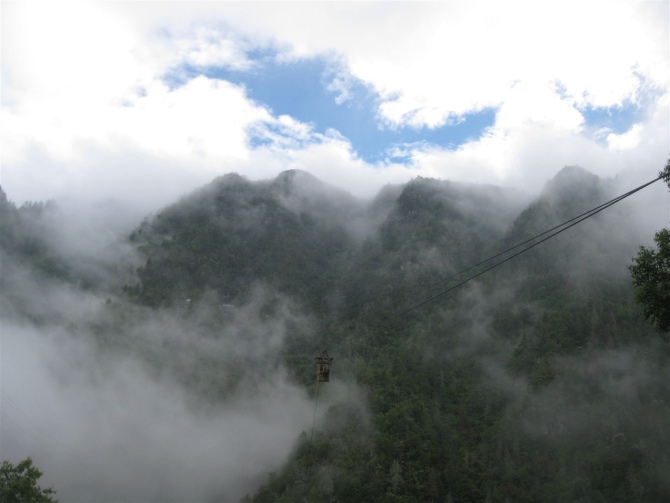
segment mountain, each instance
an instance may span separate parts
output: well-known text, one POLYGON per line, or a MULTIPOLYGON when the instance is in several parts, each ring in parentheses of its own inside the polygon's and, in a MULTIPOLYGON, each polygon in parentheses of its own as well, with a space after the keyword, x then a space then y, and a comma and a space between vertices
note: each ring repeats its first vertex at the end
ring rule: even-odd
POLYGON ((311 175, 298 171, 288 171, 269 182, 251 182, 237 175, 226 175, 164 210, 132 233, 131 238, 147 259, 138 272, 138 284, 127 290, 138 302, 155 307, 202 296, 208 290, 213 290, 226 302, 242 301, 256 283, 261 282, 299 299, 320 312, 333 294, 343 295, 355 310, 358 303, 371 301, 378 291, 388 288, 401 292, 417 286, 422 279, 466 266, 473 257, 483 257, 490 246, 500 239, 518 209, 512 192, 493 187, 470 186, 419 178, 401 188, 388 188, 372 201, 361 201, 344 192, 325 185, 311 175))
POLYGON ((161 212, 150 222, 146 222, 131 235, 131 241, 139 246, 147 260, 138 273, 139 285, 128 290, 137 301, 150 306, 169 305, 189 299, 199 299, 207 290, 213 290, 226 302, 242 301, 257 283, 261 282, 279 290, 296 296, 316 310, 336 283, 338 263, 355 241, 350 225, 364 209, 364 205, 347 194, 328 188, 306 172, 284 172, 272 182, 251 182, 238 175, 226 175, 161 212))
MULTIPOLYGON (((45 216, 54 210, 54 202, 41 203, 37 202, 28 202, 17 208, 7 197, 0 187, 0 259, 6 266, 2 268, 7 271, 12 269, 11 263, 17 261, 27 266, 36 274, 65 279, 71 279, 72 272, 63 259, 50 247, 48 238, 49 228, 45 216)), ((3 279, 8 280, 6 274, 3 279)))
MULTIPOLYGON (((313 394, 314 429, 296 435, 291 455, 250 488, 242 501, 349 501, 616 502, 669 500, 670 344, 642 319, 634 302, 627 267, 637 248, 635 220, 628 207, 614 206, 507 260, 537 240, 538 235, 616 197, 614 185, 580 168, 568 167, 560 171, 533 200, 510 189, 422 178, 384 188, 371 200, 360 200, 297 169, 279 174, 275 179, 255 182, 236 174, 222 176, 143 221, 128 238, 141 260, 122 296, 108 302, 89 326, 103 350, 130 353, 160 374, 174 376, 196 399, 212 408, 231 406, 243 394, 261 394, 267 383, 285 380, 313 394), (334 359, 330 383, 315 384, 313 359, 325 348, 334 359), (168 336, 143 337, 138 320, 153 320, 168 336), (528 245, 505 252, 525 240, 528 245)), ((3 198, 0 205, 12 229, 22 227, 14 207, 3 198)))

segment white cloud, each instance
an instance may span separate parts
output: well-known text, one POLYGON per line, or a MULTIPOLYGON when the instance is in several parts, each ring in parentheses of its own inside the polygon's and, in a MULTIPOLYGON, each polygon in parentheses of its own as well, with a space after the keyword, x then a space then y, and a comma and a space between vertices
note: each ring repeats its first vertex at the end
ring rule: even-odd
POLYGON ((523 112, 524 104, 512 105, 509 114, 505 103, 497 115, 495 124, 478 140, 466 143, 454 150, 432 147, 415 150, 411 160, 416 169, 429 176, 480 183, 491 183, 517 187, 532 191, 539 191, 547 180, 565 165, 580 165, 600 176, 609 178, 623 172, 634 171, 637 175, 631 183, 650 181, 663 166, 669 152, 670 124, 668 100, 670 96, 666 93, 649 106, 648 119, 644 122, 633 126, 628 132, 621 135, 609 134, 603 144, 602 133, 590 137, 581 133, 580 123, 581 115, 570 107, 561 107, 557 101, 555 113, 546 116, 546 112, 551 110, 551 100, 542 101, 546 109, 535 109, 529 100, 527 110, 523 112))
POLYGON ((442 4, 431 12, 431 18, 415 26, 410 24, 396 43, 405 45, 400 51, 394 46, 382 49, 368 46, 359 51, 351 49, 350 60, 353 73, 373 85, 385 99, 380 111, 391 123, 433 126, 444 122, 448 117, 504 103, 510 90, 519 82, 532 93, 542 93, 559 81, 563 88, 565 101, 579 105, 612 106, 636 95, 641 75, 661 88, 667 84, 667 72, 657 71, 657 66, 667 67, 667 49, 652 39, 660 33, 647 33, 645 24, 636 22, 641 12, 652 7, 626 2, 478 2, 471 8, 452 2, 442 4))
POLYGON ((225 34, 220 30, 209 28, 196 28, 195 33, 186 35, 179 39, 175 43, 179 62, 184 62, 198 67, 223 66, 241 71, 248 70, 254 66, 253 62, 246 57, 244 42, 233 38, 225 38, 225 34))
POLYGON ((33 103, 31 109, 18 113, 9 110, 3 117, 3 164, 2 183, 12 199, 14 190, 25 199, 37 200, 76 194, 90 199, 114 197, 141 202, 145 210, 156 210, 149 203, 166 204, 183 193, 207 182, 235 163, 249 157, 247 126, 271 118, 266 110, 247 100, 243 90, 226 82, 199 77, 172 91, 158 80, 145 87, 145 94, 133 96, 126 104, 111 104, 105 107, 82 108, 69 113, 58 103, 44 102, 41 108, 33 103))
POLYGON ((606 138, 608 146, 612 149, 619 150, 630 149, 638 146, 641 141, 641 132, 642 128, 640 125, 636 124, 627 132, 620 134, 609 133, 606 138))
POLYGON ((398 183, 407 181, 418 174, 411 167, 398 164, 380 165, 372 165, 356 157, 348 141, 337 134, 320 135, 317 142, 313 142, 303 145, 296 145, 291 148, 284 148, 284 143, 273 143, 255 149, 250 158, 236 166, 238 171, 254 179, 265 179, 270 178, 287 169, 300 169, 311 173, 326 183, 342 188, 359 197, 372 197, 380 187, 387 183, 398 183))
POLYGON ((578 164, 610 176, 622 165, 621 154, 662 162, 668 152, 668 123, 656 118, 668 106, 663 97, 654 101, 645 119, 626 135, 590 138, 579 110, 585 107, 640 103, 640 95, 668 88, 668 7, 665 2, 593 1, 579 2, 534 2, 416 3, 412 2, 274 3, 211 2, 195 3, 90 3, 55 2, 3 4, 2 31, 2 185, 15 200, 55 198, 69 189, 100 196, 161 191, 160 201, 189 190, 224 172, 237 171, 258 179, 297 165, 359 194, 378 184, 403 181, 417 175, 538 186, 565 164, 578 164), (357 158, 345 138, 315 136, 311 127, 290 117, 277 117, 249 99, 244 88, 209 78, 183 75, 182 87, 169 88, 162 79, 183 64, 199 67, 215 64, 243 71, 253 67, 246 50, 273 47, 284 60, 322 56, 333 62, 327 79, 335 100, 346 101, 357 78, 379 93, 379 118, 389 127, 434 127, 490 106, 497 109, 495 123, 482 138, 462 145, 455 151, 417 146, 410 153, 412 165, 366 163, 357 158), (273 146, 250 147, 249 134, 263 135, 273 146))
POLYGON ((512 130, 532 123, 567 132, 578 133, 581 129, 583 122, 583 118, 579 111, 569 102, 563 100, 552 88, 520 84, 510 89, 504 98, 503 103, 498 110, 496 118, 496 127, 508 130, 512 130))

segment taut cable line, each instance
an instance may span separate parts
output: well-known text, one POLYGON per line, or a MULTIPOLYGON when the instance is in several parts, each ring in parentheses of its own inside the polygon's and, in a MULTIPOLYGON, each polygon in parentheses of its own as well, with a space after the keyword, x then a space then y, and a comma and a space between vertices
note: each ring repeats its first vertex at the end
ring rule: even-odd
MULTIPOLYGON (((662 174, 656 178, 638 187, 592 209, 568 220, 488 258, 450 276, 439 280, 400 299, 405 300, 474 269, 527 244, 533 243, 521 250, 454 285, 431 297, 387 318, 388 321, 396 319, 405 315, 428 304, 467 283, 533 248, 606 209, 660 180, 667 178, 662 174), (542 236, 547 236, 538 241, 542 236)), ((360 338, 362 336, 353 336, 334 346, 330 346, 331 350, 340 347, 360 338)))

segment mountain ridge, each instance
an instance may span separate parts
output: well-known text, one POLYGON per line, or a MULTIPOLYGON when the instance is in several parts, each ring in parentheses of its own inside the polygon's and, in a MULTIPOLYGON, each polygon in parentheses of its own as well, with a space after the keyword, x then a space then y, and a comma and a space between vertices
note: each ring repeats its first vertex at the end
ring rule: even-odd
MULTIPOLYGON (((295 431, 294 448, 277 469, 261 479, 242 501, 490 501, 495 502, 576 501, 666 501, 670 495, 670 447, 664 432, 670 410, 668 342, 645 323, 634 303, 627 268, 635 244, 620 237, 631 235, 636 222, 626 211, 608 210, 485 273, 495 261, 464 269, 612 198, 613 185, 579 168, 562 169, 533 201, 518 200, 518 193, 506 189, 419 178, 404 184, 386 187, 370 200, 357 199, 300 171, 286 172, 271 180, 251 181, 235 173, 219 177, 145 220, 130 234, 129 243, 141 258, 124 292, 110 295, 89 318, 70 319, 47 301, 34 308, 30 296, 13 295, 21 274, 12 275, 2 293, 3 314, 37 320, 52 331, 90 340, 105 358, 131 355, 158 376, 169 376, 192 397, 193 405, 217 414, 245 396, 268 396, 280 381, 298 389, 301 397, 322 395, 303 424, 314 424, 314 433, 295 431), (334 359, 330 384, 315 389, 314 357, 326 349, 334 359)), ((45 244, 35 260, 21 243, 21 236, 35 237, 43 220, 9 204, 0 204, 15 243, 0 246, 2 263, 39 272, 40 289, 63 283, 49 299, 69 296, 76 285, 70 276, 53 274, 39 264, 40 257, 59 257, 45 244)), ((266 419, 270 429, 276 415, 266 419)))

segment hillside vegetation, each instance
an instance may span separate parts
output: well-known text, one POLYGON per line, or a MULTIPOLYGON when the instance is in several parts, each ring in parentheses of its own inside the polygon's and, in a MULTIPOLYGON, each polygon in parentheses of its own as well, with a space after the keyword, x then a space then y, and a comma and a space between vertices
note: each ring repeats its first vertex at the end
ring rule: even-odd
MULTIPOLYGON (((138 354, 157 371, 176 375, 199 403, 224 403, 238 390, 285 368, 288 380, 318 395, 315 427, 295 436, 293 453, 242 499, 257 502, 327 501, 332 502, 661 502, 670 500, 670 348, 668 337, 658 333, 639 315, 627 267, 640 244, 625 203, 618 204, 442 296, 443 292, 490 266, 490 262, 451 278, 462 271, 618 195, 610 183, 579 168, 564 168, 533 201, 503 188, 418 178, 404 185, 387 186, 372 200, 359 200, 300 171, 284 172, 272 181, 254 182, 235 174, 223 176, 144 221, 128 238, 142 259, 117 300, 112 299, 91 326, 102 349, 138 354), (137 315, 167 311, 177 325, 190 327, 193 347, 237 327, 237 336, 259 350, 203 350, 190 359, 183 357, 188 341, 151 345, 127 327, 137 315), (316 387, 314 359, 324 349, 334 360, 330 381, 316 387), (266 327, 260 332, 245 329, 252 319, 266 327), (281 344, 274 338, 276 329, 283 333, 281 344), (270 322, 282 317, 280 329, 270 322)), ((20 256, 42 274, 75 284, 82 280, 41 246, 24 223, 37 208, 17 209, 4 200, 2 208, 12 245, 4 245, 4 256, 20 256)))

